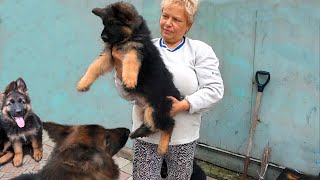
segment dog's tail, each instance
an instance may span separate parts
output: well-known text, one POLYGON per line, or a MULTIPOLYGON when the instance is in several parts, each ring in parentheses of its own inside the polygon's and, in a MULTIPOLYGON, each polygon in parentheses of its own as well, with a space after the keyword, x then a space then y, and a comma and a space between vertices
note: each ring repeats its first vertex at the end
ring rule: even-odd
POLYGON ((14 153, 10 151, 7 151, 7 152, 2 155, 1 154, 0 161, 0 165, 5 163, 9 161, 14 155, 14 153))
POLYGON ((150 126, 149 128, 146 124, 142 124, 140 127, 130 134, 130 138, 133 139, 141 137, 146 137, 153 133, 150 128, 150 126))

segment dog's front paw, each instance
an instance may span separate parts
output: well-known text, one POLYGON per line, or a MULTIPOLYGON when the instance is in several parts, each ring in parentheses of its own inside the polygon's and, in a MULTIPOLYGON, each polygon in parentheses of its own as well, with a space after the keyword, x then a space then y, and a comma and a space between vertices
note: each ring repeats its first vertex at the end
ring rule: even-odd
POLYGON ((22 165, 22 160, 23 160, 22 156, 18 156, 16 155, 13 159, 13 164, 16 168, 17 167, 22 165))
POLYGON ((37 162, 41 160, 43 155, 43 152, 42 151, 38 149, 34 149, 33 157, 36 162, 37 160, 37 162))
POLYGON ((130 89, 134 89, 136 87, 137 83, 137 79, 135 78, 123 77, 123 84, 124 84, 126 88, 130 89))
POLYGON ((126 88, 130 89, 134 89, 136 87, 137 83, 136 82, 132 82, 130 81, 128 82, 124 82, 124 84, 126 87, 126 88))
POLYGON ((90 84, 87 79, 86 81, 86 78, 80 78, 82 79, 78 82, 77 86, 77 90, 80 92, 83 92, 88 91, 90 87, 90 84))

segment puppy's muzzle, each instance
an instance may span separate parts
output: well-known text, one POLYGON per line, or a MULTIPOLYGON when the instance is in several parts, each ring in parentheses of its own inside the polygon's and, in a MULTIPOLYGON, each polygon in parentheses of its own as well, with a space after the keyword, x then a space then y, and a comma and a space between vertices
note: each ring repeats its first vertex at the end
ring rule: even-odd
POLYGON ((105 42, 109 41, 108 40, 108 36, 106 34, 102 34, 104 35, 101 35, 102 40, 105 42))

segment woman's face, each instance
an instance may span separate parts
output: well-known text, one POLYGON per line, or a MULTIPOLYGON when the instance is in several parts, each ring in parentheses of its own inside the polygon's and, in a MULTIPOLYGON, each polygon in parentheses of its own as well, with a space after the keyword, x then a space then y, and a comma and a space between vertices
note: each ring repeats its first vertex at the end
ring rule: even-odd
POLYGON ((172 5, 167 5, 163 7, 161 16, 160 21, 160 32, 164 41, 164 42, 169 48, 173 48, 174 47, 180 43, 183 37, 188 31, 190 27, 189 23, 188 23, 186 14, 185 10, 183 6, 178 4, 170 4, 172 5))

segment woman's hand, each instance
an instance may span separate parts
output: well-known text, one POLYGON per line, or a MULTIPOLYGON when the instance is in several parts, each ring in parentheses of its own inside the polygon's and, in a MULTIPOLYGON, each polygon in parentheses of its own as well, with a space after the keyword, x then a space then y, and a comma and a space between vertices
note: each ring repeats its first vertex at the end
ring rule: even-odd
POLYGON ((188 101, 184 99, 180 101, 175 98, 176 97, 171 96, 167 96, 168 99, 172 100, 172 107, 170 112, 170 116, 172 117, 176 115, 177 113, 189 110, 190 106, 189 102, 188 101))
POLYGON ((113 47, 112 50, 112 56, 115 62, 115 65, 117 73, 117 77, 121 80, 122 80, 122 66, 123 52, 119 49, 117 47, 113 47))

